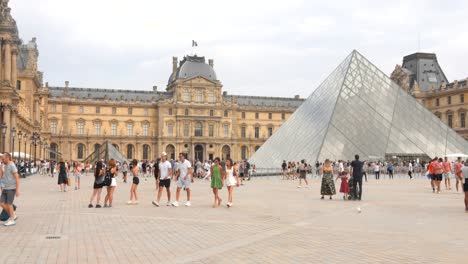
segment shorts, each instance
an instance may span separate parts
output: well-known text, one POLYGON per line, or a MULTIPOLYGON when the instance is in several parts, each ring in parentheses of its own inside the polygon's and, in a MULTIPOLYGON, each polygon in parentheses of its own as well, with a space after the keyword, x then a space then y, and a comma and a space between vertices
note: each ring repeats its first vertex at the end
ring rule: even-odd
POLYGON ((465 178, 465 181, 463 186, 464 188, 464 192, 468 192, 468 179, 465 178))
POLYGON ((306 179, 306 171, 300 171, 300 179, 306 179))
POLYGON ((442 174, 431 174, 431 179, 437 181, 442 181, 442 174))
POLYGON ((104 185, 103 184, 103 183, 98 184, 95 182, 94 181, 93 188, 94 189, 102 189, 104 185))
POLYGON ((170 187, 171 179, 163 179, 165 180, 160 180, 159 183, 159 187, 171 188, 170 187))
POLYGON ((10 204, 14 204, 13 203, 16 191, 16 189, 12 189, 14 190, 2 190, 2 191, 0 199, 0 203, 10 204))
POLYGON ((449 172, 445 173, 443 173, 444 180, 445 179, 450 179, 451 173, 449 172))
POLYGON ((82 178, 81 177, 81 174, 80 173, 73 175, 78 179, 82 178))
POLYGON ((139 177, 133 177, 133 181, 132 179, 133 184, 139 185, 137 184, 139 184, 139 177))
POLYGON ((183 177, 178 176, 180 177, 179 178, 177 182, 177 187, 179 188, 190 189, 191 180, 189 176, 186 181, 185 179, 184 181, 183 177))
POLYGON ((116 187, 117 186, 117 182, 115 178, 113 176, 111 183, 110 187, 111 186, 112 187, 116 187))
POLYGON ((242 177, 244 177, 244 173, 242 171, 239 176, 242 177))

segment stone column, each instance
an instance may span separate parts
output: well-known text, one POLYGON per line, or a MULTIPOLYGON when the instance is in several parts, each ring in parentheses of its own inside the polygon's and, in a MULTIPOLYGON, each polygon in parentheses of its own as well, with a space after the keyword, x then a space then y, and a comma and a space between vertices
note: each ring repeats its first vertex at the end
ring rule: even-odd
POLYGON ((34 116, 34 121, 40 122, 40 113, 39 100, 37 99, 35 99, 34 104, 35 113, 34 116))
POLYGON ((16 89, 17 85, 17 51, 15 48, 12 52, 11 70, 11 82, 12 86, 16 89))
POLYGON ((3 66, 1 62, 2 62, 3 56, 3 45, 1 45, 0 50, 0 81, 4 80, 3 79, 3 66))
POLYGON ((12 127, 11 124, 11 110, 8 106, 4 108, 3 117, 3 122, 6 123, 7 127, 6 133, 5 136, 5 143, 4 141, 5 151, 8 152, 9 152, 10 148, 10 135, 11 135, 10 131, 12 127))
POLYGON ((11 81, 11 50, 10 43, 8 40, 5 45, 5 63, 4 76, 4 80, 11 81))
MULTIPOLYGON (((9 126, 8 131, 12 132, 11 131, 11 129, 15 128, 16 130, 16 135, 18 134, 19 130, 16 126, 16 115, 15 111, 11 111, 10 118, 10 122, 11 126, 9 126)), ((18 144, 18 141, 16 137, 15 140, 16 144, 18 144)), ((18 148, 16 147, 13 148, 15 149, 13 150, 18 151, 18 148)), ((14 143, 13 142, 12 139, 10 137, 10 142, 14 143)))

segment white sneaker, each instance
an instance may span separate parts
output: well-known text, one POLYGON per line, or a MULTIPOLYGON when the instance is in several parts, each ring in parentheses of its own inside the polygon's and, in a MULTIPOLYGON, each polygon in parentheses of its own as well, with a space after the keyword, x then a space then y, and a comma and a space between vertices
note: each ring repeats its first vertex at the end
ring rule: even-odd
POLYGON ((132 205, 132 201, 128 201, 127 204, 128 205, 132 205))
POLYGON ((191 206, 191 202, 189 201, 188 200, 185 204, 185 206, 190 207, 191 206))
POLYGON ((152 204, 155 206, 159 207, 159 203, 156 201, 152 201, 152 204))
POLYGON ((14 219, 12 219, 16 221, 18 217, 15 212, 14 219))
POLYGON ((297 185, 297 188, 301 188, 300 184, 298 187, 297 185))
POLYGON ((176 201, 172 203, 172 206, 177 207, 179 206, 179 203, 176 201))
POLYGON ((170 201, 167 201, 166 206, 170 206, 170 201))
POLYGON ((5 225, 3 226, 11 226, 16 224, 15 221, 10 219, 11 220, 9 220, 3 224, 5 225))

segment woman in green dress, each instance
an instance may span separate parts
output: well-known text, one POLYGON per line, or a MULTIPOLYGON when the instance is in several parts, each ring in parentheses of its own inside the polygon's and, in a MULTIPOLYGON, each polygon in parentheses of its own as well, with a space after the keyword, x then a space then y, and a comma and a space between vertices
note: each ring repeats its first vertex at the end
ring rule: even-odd
POLYGON ((224 180, 224 175, 225 177, 224 171, 221 165, 220 164, 220 160, 217 156, 214 161, 215 163, 211 168, 211 188, 213 189, 214 199, 213 209, 221 204, 222 200, 219 196, 219 189, 222 189, 224 180))
POLYGON ((332 195, 335 195, 336 193, 335 187, 333 179, 333 169, 332 167, 329 159, 326 159, 324 164, 322 170, 321 174, 323 175, 321 185, 321 199, 325 199, 324 198, 325 195, 330 196, 330 200, 332 199, 332 195))

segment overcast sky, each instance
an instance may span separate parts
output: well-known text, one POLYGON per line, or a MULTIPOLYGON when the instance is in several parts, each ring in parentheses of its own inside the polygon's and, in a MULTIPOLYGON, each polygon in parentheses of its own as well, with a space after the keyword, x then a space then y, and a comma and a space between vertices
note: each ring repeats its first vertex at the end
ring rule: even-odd
POLYGON ((256 0, 216 1, 107 0, 11 0, 12 13, 18 24, 20 35, 25 43, 36 36, 40 52, 39 67, 44 73, 44 81, 53 86, 63 86, 64 80, 69 80, 72 87, 151 90, 153 85, 157 85, 159 90, 165 89, 172 67, 172 56, 182 57, 192 52, 191 44, 192 38, 198 42, 197 55, 214 59, 215 70, 226 91, 231 94, 274 96, 292 96, 296 94, 307 97, 315 88, 352 50, 356 49, 389 75, 396 65, 402 63, 403 56, 419 51, 436 53, 439 61, 449 81, 468 77, 468 1, 375 1, 344 1, 256 0))

